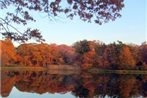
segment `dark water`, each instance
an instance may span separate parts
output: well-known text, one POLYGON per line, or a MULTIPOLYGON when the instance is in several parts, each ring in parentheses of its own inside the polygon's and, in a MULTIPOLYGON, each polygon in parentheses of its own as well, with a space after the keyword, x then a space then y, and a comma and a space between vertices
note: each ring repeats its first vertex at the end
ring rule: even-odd
POLYGON ((86 72, 76 73, 64 72, 66 71, 58 72, 49 72, 21 71, 2 71, 1 76, 1 97, 14 98, 147 98, 147 75, 126 75, 106 74, 91 74, 86 72))

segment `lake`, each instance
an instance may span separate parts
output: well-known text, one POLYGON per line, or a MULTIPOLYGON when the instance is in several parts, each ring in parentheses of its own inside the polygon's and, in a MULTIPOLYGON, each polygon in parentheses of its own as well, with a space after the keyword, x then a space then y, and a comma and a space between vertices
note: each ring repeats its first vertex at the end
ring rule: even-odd
POLYGON ((143 98, 147 97, 147 75, 130 75, 110 74, 93 74, 86 72, 79 72, 59 71, 8 71, 6 70, 1 72, 1 97, 6 98, 4 97, 11 98, 143 98))

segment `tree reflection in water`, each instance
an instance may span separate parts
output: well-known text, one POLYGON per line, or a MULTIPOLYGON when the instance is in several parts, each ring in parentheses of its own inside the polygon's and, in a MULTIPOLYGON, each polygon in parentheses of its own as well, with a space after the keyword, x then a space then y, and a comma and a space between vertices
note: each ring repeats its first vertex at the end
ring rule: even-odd
POLYGON ((73 95, 80 98, 103 98, 107 96, 114 98, 126 98, 135 97, 135 98, 139 96, 147 97, 147 76, 145 75, 126 75, 106 74, 108 75, 100 74, 92 74, 94 75, 84 72, 83 72, 79 74, 51 74, 47 72, 23 71, 20 72, 16 71, 2 71, 1 84, 1 95, 2 97, 6 97, 10 94, 12 89, 14 86, 19 90, 22 92, 29 92, 41 94, 47 93, 53 93, 51 94, 57 93, 64 94, 68 92, 72 92, 73 95))

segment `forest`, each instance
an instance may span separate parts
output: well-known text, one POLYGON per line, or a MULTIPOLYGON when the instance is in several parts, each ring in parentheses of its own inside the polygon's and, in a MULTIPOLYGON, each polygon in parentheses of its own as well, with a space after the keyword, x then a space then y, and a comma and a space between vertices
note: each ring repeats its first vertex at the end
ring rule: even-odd
POLYGON ((146 42, 142 43, 141 45, 131 44, 126 44, 120 41, 115 42, 108 44, 102 43, 104 42, 94 40, 94 41, 83 40, 75 42, 70 46, 62 44, 62 45, 53 44, 41 43, 28 43, 22 44, 17 47, 15 47, 10 39, 6 39, 4 40, 0 40, 1 50, 0 49, 1 63, 2 67, 4 66, 8 66, 31 67, 43 67, 48 68, 49 65, 62 65, 77 66, 81 68, 83 70, 87 70, 91 68, 107 69, 118 70, 125 70, 123 69, 132 70, 130 69, 139 70, 146 70, 147 68, 147 46, 146 42))

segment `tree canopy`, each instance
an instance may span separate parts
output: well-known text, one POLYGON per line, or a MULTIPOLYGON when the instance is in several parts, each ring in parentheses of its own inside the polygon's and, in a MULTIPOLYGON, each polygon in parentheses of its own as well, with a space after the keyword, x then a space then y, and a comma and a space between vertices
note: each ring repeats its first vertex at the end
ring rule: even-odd
POLYGON ((32 15, 30 15, 31 11, 34 11, 44 13, 48 15, 49 17, 53 17, 57 16, 61 13, 62 13, 69 18, 73 19, 73 17, 77 16, 82 20, 88 22, 94 22, 100 25, 111 20, 115 20, 116 18, 121 16, 119 12, 124 6, 123 0, 0 0, 0 10, 6 10, 6 14, 4 17, 0 17, 0 32, 4 37, 8 37, 14 40, 17 40, 26 41, 32 38, 37 38, 38 41, 44 41, 42 37, 40 32, 38 30, 26 29, 26 31, 24 32, 17 31, 19 30, 13 26, 12 23, 27 25, 28 21, 36 21, 32 15), (11 28, 15 30, 15 32, 10 31, 9 28, 11 28), (10 7, 13 7, 13 9, 9 10, 10 7))
POLYGON ((31 67, 29 66, 39 67, 37 66, 48 68, 52 68, 57 67, 54 65, 65 65, 72 66, 78 68, 80 67, 83 70, 87 70, 91 68, 107 69, 118 70, 127 70, 134 69, 146 70, 147 68, 147 52, 146 54, 147 48, 147 44, 137 45, 132 45, 123 43, 119 41, 110 44, 106 44, 99 41, 91 41, 85 40, 79 41, 74 43, 73 46, 52 44, 42 43, 36 44, 38 43, 31 43, 27 44, 27 43, 19 45, 16 49, 11 41, 12 40, 7 39, 5 40, 0 40, 1 48, 2 48, 0 51, 0 55, 2 59, 2 66, 14 66, 12 65, 20 66, 24 66, 31 67))

